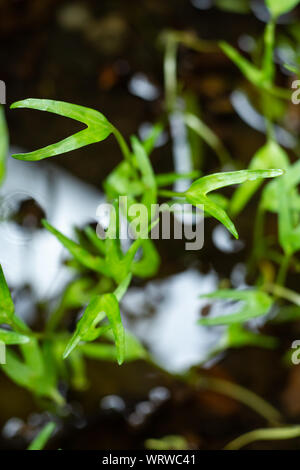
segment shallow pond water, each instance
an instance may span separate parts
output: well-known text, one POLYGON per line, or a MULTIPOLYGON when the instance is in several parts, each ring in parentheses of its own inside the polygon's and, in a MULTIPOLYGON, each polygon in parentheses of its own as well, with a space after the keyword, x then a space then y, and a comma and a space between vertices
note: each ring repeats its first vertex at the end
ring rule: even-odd
MULTIPOLYGON (((267 326, 266 332, 278 336, 282 342, 281 350, 271 351, 254 348, 245 348, 220 354, 211 361, 209 356, 222 336, 222 329, 212 329, 196 326, 196 320, 211 306, 198 295, 214 290, 220 281, 227 286, 240 287, 252 282, 244 275, 252 241, 251 232, 256 205, 255 200, 237 220, 242 241, 235 242, 221 226, 210 220, 205 223, 205 247, 197 253, 185 251, 183 243, 177 240, 156 242, 163 261, 157 278, 146 282, 136 280, 123 301, 122 310, 126 324, 145 344, 154 358, 166 371, 142 361, 126 364, 122 368, 107 362, 88 361, 89 389, 83 392, 68 391, 69 404, 58 419, 59 425, 56 437, 51 441, 50 448, 128 449, 143 448, 145 439, 172 434, 185 435, 191 448, 219 449, 237 435, 265 424, 254 412, 228 397, 189 385, 167 372, 181 372, 194 365, 199 373, 241 384, 269 400, 282 411, 286 422, 298 422, 300 417, 299 388, 299 371, 290 371, 282 362, 282 352, 300 332, 299 325, 267 326)), ((1 78, 8 82, 7 95, 9 103, 29 96, 63 100, 99 109, 127 136, 133 133, 143 136, 163 111, 162 49, 158 37, 165 28, 190 29, 204 39, 224 39, 248 48, 252 37, 263 31, 265 12, 257 1, 250 2, 252 15, 237 15, 215 8, 213 1, 193 0, 96 1, 76 2, 57 1, 31 2, 21 0, 1 8, 0 23, 0 59, 1 78)), ((39 221, 44 214, 62 232, 71 236, 73 224, 80 227, 95 221, 96 206, 102 201, 101 183, 120 160, 119 150, 111 137, 105 142, 53 159, 51 163, 28 164, 9 159, 7 180, 1 191, 1 216, 18 215, 17 219, 0 225, 0 257, 20 315, 33 324, 44 316, 43 301, 51 298, 54 302, 72 275, 64 264, 65 254, 56 240, 40 228, 39 221)), ((197 54, 182 47, 179 53, 179 76, 185 87, 197 96, 205 120, 223 140, 232 154, 238 156, 238 164, 245 166, 265 138, 262 120, 240 89, 238 71, 220 54, 197 54)), ((24 448, 49 416, 33 398, 2 375, 0 379, 0 448, 24 448)), ((31 150, 56 141, 74 132, 78 124, 56 116, 42 116, 36 111, 19 110, 7 113, 12 145, 31 150)), ((191 162, 179 116, 174 116, 153 155, 155 171, 190 170, 191 162)), ((205 147, 204 171, 211 172, 220 168, 216 156, 205 147)), ((294 146, 293 136, 279 127, 276 132, 282 144, 289 148, 294 146)), ((268 444, 267 448, 297 448, 296 441, 268 444)), ((264 448, 264 444, 256 443, 251 448, 264 448)), ((298 286, 297 275, 291 282, 298 286)))

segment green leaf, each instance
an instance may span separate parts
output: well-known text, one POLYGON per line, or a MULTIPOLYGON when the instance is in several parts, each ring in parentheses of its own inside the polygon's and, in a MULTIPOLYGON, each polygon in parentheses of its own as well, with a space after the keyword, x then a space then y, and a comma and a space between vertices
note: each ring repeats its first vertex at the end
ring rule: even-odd
POLYGON ((65 289, 61 299, 58 305, 51 315, 47 323, 46 327, 47 331, 54 331, 57 326, 60 322, 67 309, 73 308, 77 308, 81 307, 88 302, 91 297, 91 292, 93 285, 93 281, 89 278, 79 278, 71 282, 65 289))
POLYGON ((14 304, 12 300, 10 292, 7 285, 1 265, 0 266, 0 323, 11 323, 14 313, 14 304))
POLYGON ((43 396, 55 401, 59 405, 64 404, 64 400, 56 388, 56 375, 53 374, 52 367, 49 360, 45 360, 44 353, 38 346, 36 340, 31 339, 28 343, 20 345, 24 359, 24 362, 15 352, 8 349, 6 351, 6 364, 2 365, 1 368, 6 375, 17 384, 29 390, 33 393, 39 396, 43 396))
POLYGON ((142 239, 141 242, 141 246, 142 254, 140 260, 134 260, 131 266, 131 270, 134 275, 142 278, 146 278, 153 277, 157 272, 159 268, 160 264, 160 256, 155 246, 153 241, 150 239, 142 239))
POLYGON ((5 177, 6 165, 6 159, 8 151, 8 139, 9 141, 8 135, 8 131, 5 118, 4 110, 4 106, 0 106, 0 187, 5 177))
POLYGON ((98 251, 101 255, 105 254, 105 244, 104 240, 100 239, 95 231, 96 230, 89 226, 84 229, 84 231, 85 235, 92 244, 98 251))
POLYGON ((160 123, 156 123, 156 124, 152 126, 152 128, 147 137, 143 142, 142 144, 144 149, 148 155, 150 155, 154 148, 156 144, 158 139, 162 133, 163 131, 163 125, 160 123))
POLYGON ((67 237, 57 230, 50 224, 45 220, 42 221, 44 227, 58 239, 63 245, 72 255, 78 262, 87 268, 105 275, 110 275, 109 269, 107 268, 105 260, 99 256, 95 256, 91 254, 77 243, 67 237))
POLYGON ((128 289, 129 286, 132 278, 132 274, 130 272, 125 279, 119 284, 119 286, 115 289, 114 294, 119 303, 123 297, 128 289))
POLYGON ((213 149, 219 158, 220 162, 223 164, 231 162, 231 157, 227 150, 224 146, 222 142, 216 134, 201 120, 195 115, 191 113, 186 113, 184 116, 184 120, 185 124, 202 138, 205 143, 213 149))
POLYGON ((275 69, 271 59, 273 55, 273 41, 274 27, 272 24, 271 26, 267 26, 265 34, 265 44, 266 48, 264 52, 264 61, 261 69, 260 69, 253 65, 250 61, 246 59, 234 48, 224 41, 220 42, 220 47, 230 60, 232 60, 249 82, 250 82, 256 87, 262 90, 269 95, 286 100, 290 99, 290 92, 287 90, 273 85, 271 80, 274 74, 275 69))
POLYGON ((278 183, 277 187, 277 191, 279 218, 279 241, 286 255, 289 256, 300 249, 300 227, 299 220, 297 220, 297 224, 295 224, 294 219, 295 214, 292 206, 293 202, 293 196, 292 198, 291 188, 289 188, 288 180, 286 174, 278 183))
POLYGON ((271 21, 266 26, 264 34, 264 43, 265 47, 262 66, 264 74, 264 80, 268 83, 272 84, 274 81, 276 71, 274 59, 275 39, 275 22, 271 21))
POLYGON ((294 8, 299 4, 299 0, 266 0, 266 4, 270 11, 273 17, 275 18, 288 12, 294 8))
POLYGON ((22 344, 26 343, 30 341, 30 338, 24 335, 3 329, 0 328, 0 343, 1 341, 3 342, 7 345, 13 345, 22 344))
POLYGON ((283 175, 283 170, 279 169, 272 169, 268 170, 243 170, 232 172, 217 173, 205 176, 195 181, 191 186, 187 192, 190 194, 197 194, 200 192, 206 195, 209 192, 222 188, 236 184, 240 184, 246 181, 254 181, 258 179, 265 178, 271 178, 283 175))
POLYGON ((29 446, 27 450, 42 450, 45 446, 53 433, 57 425, 53 422, 48 422, 43 428, 31 443, 29 446))
POLYGON ((142 202, 150 209, 151 205, 156 203, 156 190, 157 192, 155 176, 148 156, 143 146, 136 137, 133 136, 131 140, 134 154, 135 155, 137 164, 141 172, 142 176, 142 181, 144 185, 143 197, 142 202))
POLYGON ((141 195, 143 193, 144 187, 143 182, 139 180, 133 178, 132 165, 127 161, 123 161, 113 170, 107 178, 104 184, 104 187, 107 197, 112 200, 119 197, 121 195, 131 196, 133 197, 141 195))
MULTIPOLYGON (((287 153, 273 140, 269 140, 264 146, 259 149, 253 157, 250 164, 249 169, 253 170, 262 169, 270 169, 276 167, 284 170, 288 168, 289 164, 289 159, 287 153)), ((236 215, 240 213, 253 195, 258 189, 262 182, 259 180, 247 182, 238 188, 236 190, 230 202, 230 214, 236 215)))
POLYGON ((67 117, 83 123, 87 128, 59 142, 29 153, 12 155, 14 158, 27 161, 37 161, 74 150, 84 146, 104 140, 112 133, 114 129, 104 115, 97 111, 92 109, 64 102, 51 100, 39 99, 26 99, 21 101, 16 102, 11 105, 11 109, 20 108, 25 108, 41 110, 67 117))
POLYGON ((87 389, 89 384, 86 374, 86 364, 83 356, 79 348, 76 348, 68 358, 69 365, 72 370, 71 379, 71 384, 76 390, 83 391, 87 389))
POLYGON ((256 67, 249 61, 245 58, 234 48, 225 41, 220 42, 220 46, 223 51, 229 58, 240 70, 247 79, 253 84, 258 87, 261 87, 264 79, 264 73, 256 67))
POLYGON ((271 170, 244 170, 233 172, 218 173, 206 176, 196 180, 185 194, 187 201, 195 206, 200 205, 204 205, 204 211, 218 220, 232 233, 235 238, 238 238, 238 234, 234 225, 225 211, 216 203, 205 195, 211 191, 235 184, 240 184, 246 181, 254 181, 261 178, 269 178, 279 176, 283 174, 283 171, 279 169, 273 169, 271 170))
MULTIPOLYGON (((86 343, 79 346, 79 350, 87 357, 94 359, 108 361, 113 361, 117 360, 116 349, 113 345, 106 343, 93 342, 95 343, 86 343)), ((127 331, 125 331, 125 354, 124 358, 126 362, 133 361, 141 359, 145 359, 149 356, 147 352, 141 344, 136 337, 127 331)), ((108 339, 112 340, 110 332, 103 335, 108 339)))
POLYGON ((227 325, 235 323, 242 323, 256 317, 262 316, 268 313, 272 305, 273 301, 271 297, 265 293, 257 290, 229 290, 220 290, 210 294, 202 295, 201 298, 221 299, 243 301, 244 305, 238 312, 218 317, 210 318, 205 317, 199 320, 199 324, 208 326, 217 325, 227 325))
POLYGON ((79 343, 81 341, 92 341, 101 335, 101 333, 107 329, 99 327, 100 322, 106 317, 108 318, 109 326, 112 330, 114 337, 117 353, 117 358, 119 365, 123 363, 124 360, 125 348, 124 329, 122 324, 119 306, 116 296, 113 294, 102 294, 104 295, 94 297, 89 304, 77 325, 76 330, 68 344, 65 350, 63 357, 66 358, 79 343))

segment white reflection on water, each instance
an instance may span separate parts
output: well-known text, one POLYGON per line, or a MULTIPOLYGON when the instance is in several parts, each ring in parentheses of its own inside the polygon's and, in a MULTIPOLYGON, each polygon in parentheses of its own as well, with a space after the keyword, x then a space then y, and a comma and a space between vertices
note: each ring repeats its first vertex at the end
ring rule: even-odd
POLYGON ((162 281, 153 281, 141 288, 131 288, 125 296, 122 303, 125 312, 134 317, 131 327, 138 337, 145 342, 156 360, 164 367, 173 372, 182 372, 190 367, 206 360, 216 348, 224 332, 224 328, 208 328, 197 325, 201 310, 207 303, 207 299, 200 299, 199 295, 216 290, 218 281, 217 275, 213 272, 204 275, 193 269, 172 276, 162 281))
POLYGON ((129 82, 128 87, 129 91, 134 95, 139 97, 147 101, 153 101, 158 98, 160 94, 159 90, 148 78, 145 74, 141 73, 137 73, 132 76, 129 82))
MULTIPOLYGON (((73 226, 82 226, 95 220, 96 208, 104 200, 101 193, 66 172, 47 163, 36 163, 24 162, 8 158, 7 178, 0 191, 0 212, 1 210, 1 198, 4 205, 7 197, 18 197, 22 193, 36 200, 43 209, 48 220, 59 230, 68 236, 73 237, 73 226)), ((10 286, 14 288, 19 288, 25 284, 30 284, 37 299, 49 298, 60 292, 65 284, 72 278, 72 271, 61 264, 66 253, 63 247, 54 237, 45 230, 35 230, 28 239, 28 233, 20 231, 14 223, 2 223, 0 225, 0 261, 10 286)))

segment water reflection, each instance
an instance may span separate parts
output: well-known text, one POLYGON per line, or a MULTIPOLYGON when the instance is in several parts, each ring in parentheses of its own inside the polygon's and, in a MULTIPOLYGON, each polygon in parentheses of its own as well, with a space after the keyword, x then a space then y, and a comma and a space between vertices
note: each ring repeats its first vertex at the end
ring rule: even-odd
POLYGON ((218 278, 214 272, 204 275, 193 269, 188 269, 187 271, 174 275, 162 281, 153 281, 141 288, 131 288, 125 296, 122 305, 131 327, 138 337, 146 343, 154 357, 162 366, 173 372, 181 372, 198 363, 206 360, 215 349, 224 332, 224 328, 207 328, 195 325, 200 316, 201 309, 208 303, 205 299, 200 299, 199 295, 213 291, 217 288, 218 278))
MULTIPOLYGON (((39 206, 53 225, 68 236, 73 236, 73 229, 75 225, 82 226, 95 220, 96 208, 103 199, 101 193, 62 170, 48 164, 39 164, 20 161, 8 158, 7 178, 0 192, 1 209, 2 214, 9 212, 7 202, 9 201, 11 207, 29 198, 39 206)), ((0 260, 9 284, 12 288, 19 289, 25 285, 30 285, 37 300, 51 297, 58 294, 72 277, 72 272, 61 264, 66 253, 61 244, 50 234, 45 230, 41 230, 37 227, 29 231, 12 220, 6 220, 0 224, 0 241, 1 245, 0 260)))
POLYGON ((159 90, 148 78, 145 74, 141 73, 137 73, 132 76, 129 82, 128 87, 129 91, 134 95, 139 97, 147 101, 153 101, 158 98, 160 94, 159 90))

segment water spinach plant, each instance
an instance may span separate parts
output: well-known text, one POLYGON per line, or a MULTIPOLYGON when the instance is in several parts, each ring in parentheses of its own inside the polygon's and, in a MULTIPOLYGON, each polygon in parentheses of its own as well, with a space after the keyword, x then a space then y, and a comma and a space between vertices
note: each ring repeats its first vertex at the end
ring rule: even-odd
MULTIPOLYGON (((133 135, 129 143, 117 128, 99 111, 69 103, 45 99, 25 99, 12 104, 11 109, 25 108, 52 113, 78 121, 84 125, 84 129, 58 142, 32 152, 16 154, 12 157, 24 161, 37 161, 68 153, 76 149, 101 142, 113 135, 120 147, 120 162, 103 183, 106 199, 127 222, 132 222, 130 207, 139 202, 149 209, 159 201, 186 203, 203 208, 206 217, 212 217, 225 226, 233 237, 238 238, 238 222, 233 222, 265 181, 258 205, 253 241, 253 251, 249 267, 254 266, 257 282, 245 290, 222 289, 205 296, 213 301, 235 301, 241 304, 240 309, 226 315, 202 317, 198 322, 210 328, 219 325, 226 325, 225 336, 215 350, 216 354, 223 349, 248 345, 274 348, 278 341, 251 330, 251 319, 261 317, 289 321, 300 318, 300 296, 285 286, 288 271, 291 266, 298 272, 300 268, 296 255, 300 248, 300 201, 297 189, 300 179, 300 162, 292 163, 289 156, 277 140, 275 103, 280 102, 285 110, 290 96, 290 91, 277 86, 274 53, 276 42, 276 23, 279 16, 292 10, 299 2, 294 0, 266 0, 270 15, 263 37, 264 45, 260 63, 253 63, 227 43, 213 44, 199 39, 189 33, 170 31, 163 34, 166 107, 161 122, 154 124, 145 141, 133 135), (238 165, 217 136, 195 112, 194 100, 182 90, 177 81, 177 50, 180 45, 209 54, 219 48, 233 61, 253 87, 258 97, 259 111, 265 116, 266 130, 266 142, 254 155, 247 169, 235 169, 238 165), (189 174, 173 173, 155 174, 151 160, 151 154, 160 135, 171 121, 174 114, 179 115, 190 136, 190 148, 195 166, 189 174), (195 138, 203 141, 214 150, 222 166, 229 165, 233 169, 204 175, 196 153, 195 138), (268 213, 276 214, 278 222, 278 241, 270 240, 264 233, 268 213), (270 278, 260 268, 262 259, 279 265, 275 278, 270 278), (191 180, 186 189, 181 191, 170 189, 178 180, 191 180), (231 198, 214 192, 230 186, 235 187, 231 198), (127 209, 120 205, 121 196, 127 196, 127 209)), ((0 276, 0 339, 7 346, 6 363, 1 366, 4 373, 18 385, 31 391, 39 400, 42 406, 63 407, 67 398, 58 385, 62 379, 77 389, 86 388, 85 358, 116 361, 121 366, 123 362, 141 359, 154 363, 153 359, 138 340, 123 325, 120 303, 134 277, 146 279, 154 276, 160 268, 160 256, 152 239, 148 236, 158 220, 150 215, 143 230, 136 230, 134 240, 124 249, 121 240, 117 219, 111 216, 104 239, 99 238, 93 228, 88 226, 73 240, 51 225, 51 221, 43 220, 43 226, 63 245, 70 255, 68 263, 74 274, 74 279, 66 288, 59 302, 45 319, 43 331, 34 331, 25 324, 16 310, 1 267, 0 276), (85 309, 73 332, 67 328, 66 316, 72 308, 85 309)), ((239 400, 257 411, 272 425, 280 425, 281 415, 270 405, 249 390, 222 380, 204 378, 193 372, 180 378, 197 387, 205 387, 239 400)), ((228 445, 228 448, 237 448, 260 436, 265 439, 294 437, 300 435, 299 428, 277 428, 260 430, 228 445)), ((8 137, 3 108, 0 108, 0 183, 4 180, 8 137)), ((51 423, 32 444, 30 448, 42 448, 55 427, 51 423)))

